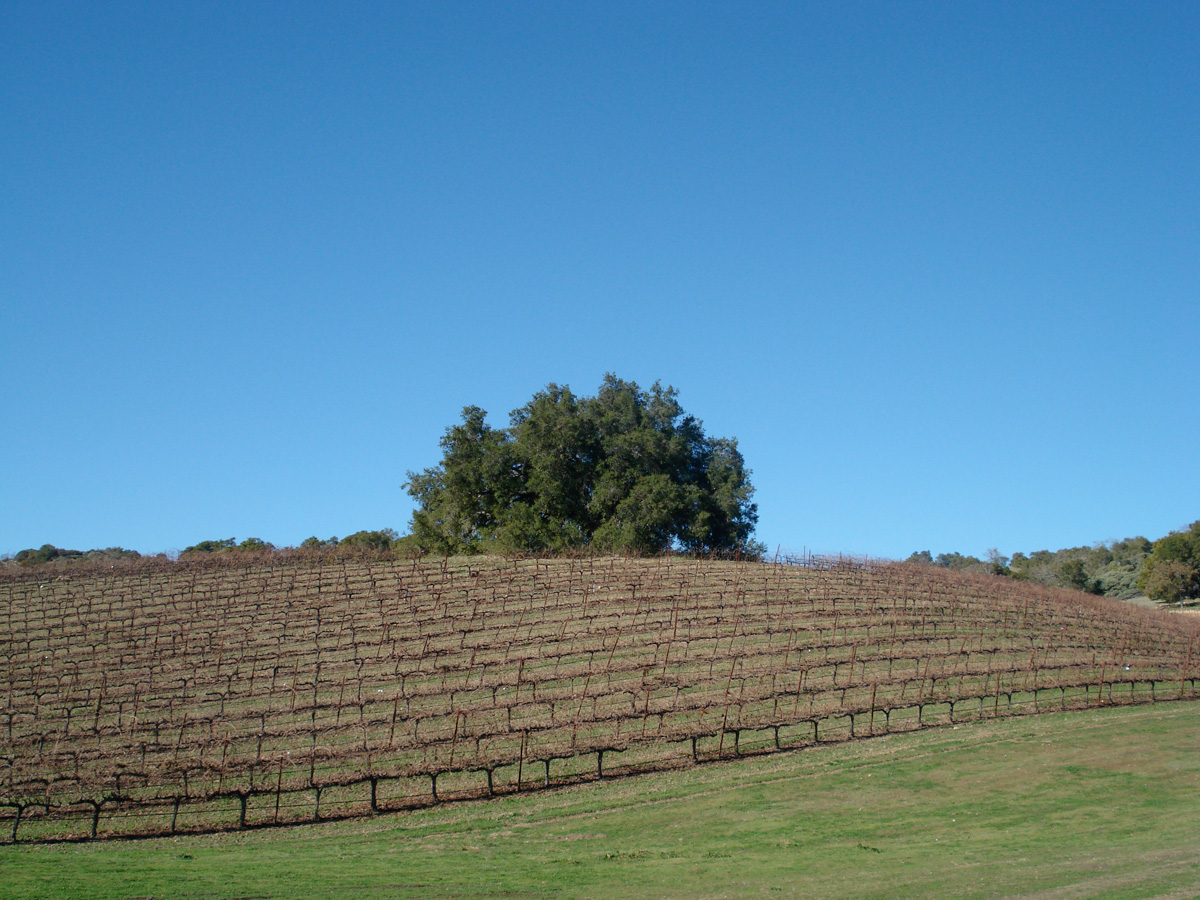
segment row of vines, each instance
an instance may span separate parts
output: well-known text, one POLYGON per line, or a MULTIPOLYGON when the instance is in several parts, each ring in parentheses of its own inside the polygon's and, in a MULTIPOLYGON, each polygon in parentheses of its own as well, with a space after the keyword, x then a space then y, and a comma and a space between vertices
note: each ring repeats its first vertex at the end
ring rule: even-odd
POLYGON ((212 831, 353 816, 979 718, 1095 705, 1196 697, 1197 627, 1183 617, 1002 579, 971 577, 922 567, 828 561, 798 565, 668 559, 360 561, 153 569, 39 579, 37 572, 7 573, 0 582, 0 835, 9 842, 212 831))

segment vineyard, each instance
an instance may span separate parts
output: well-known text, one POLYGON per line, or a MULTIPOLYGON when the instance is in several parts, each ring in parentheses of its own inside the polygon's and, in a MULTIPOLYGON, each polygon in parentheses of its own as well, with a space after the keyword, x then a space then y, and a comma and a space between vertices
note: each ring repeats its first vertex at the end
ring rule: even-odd
POLYGON ((98 573, 0 572, 0 840, 38 841, 206 832, 364 815, 977 719, 1101 705, 1196 698, 1200 626, 1186 617, 1018 582, 908 565, 805 559, 802 565, 665 559, 463 559, 391 561, 248 561, 233 565, 165 564, 98 573))

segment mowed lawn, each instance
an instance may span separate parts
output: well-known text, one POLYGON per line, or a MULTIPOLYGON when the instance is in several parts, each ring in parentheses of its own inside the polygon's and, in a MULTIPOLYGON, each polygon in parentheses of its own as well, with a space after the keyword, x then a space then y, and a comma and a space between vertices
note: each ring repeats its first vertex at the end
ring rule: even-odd
POLYGON ((4 898, 190 898, 424 898, 461 897, 652 898, 1180 898, 1200 897, 1200 703, 1188 702, 1047 715, 959 726, 563 789, 350 822, 204 837, 54 846, 0 846, 0 895, 4 898))

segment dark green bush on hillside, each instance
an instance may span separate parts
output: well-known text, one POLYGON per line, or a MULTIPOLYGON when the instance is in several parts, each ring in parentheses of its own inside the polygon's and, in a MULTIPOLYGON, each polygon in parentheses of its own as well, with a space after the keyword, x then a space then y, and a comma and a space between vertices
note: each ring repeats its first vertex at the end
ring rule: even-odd
POLYGON ((397 541, 399 536, 392 528, 375 531, 360 531, 350 535, 340 541, 339 545, 345 547, 384 551, 391 549, 393 543, 397 541))

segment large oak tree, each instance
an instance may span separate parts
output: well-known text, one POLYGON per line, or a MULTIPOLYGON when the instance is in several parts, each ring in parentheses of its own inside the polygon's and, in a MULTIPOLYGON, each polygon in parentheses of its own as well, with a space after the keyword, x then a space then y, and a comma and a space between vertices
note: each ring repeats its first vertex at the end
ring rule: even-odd
POLYGON ((648 392, 609 373, 595 397, 575 396, 568 387, 551 384, 511 415, 508 429, 488 426, 485 411, 473 405, 463 409, 461 423, 448 428, 440 443, 444 454, 440 464, 419 473, 409 471, 406 489, 420 506, 413 514, 412 533, 419 546, 435 553, 553 551, 587 548, 599 551, 650 553, 672 549, 700 553, 760 553, 762 548, 751 539, 758 514, 747 469, 735 439, 707 437, 700 421, 682 410, 675 389, 656 382, 648 392))

